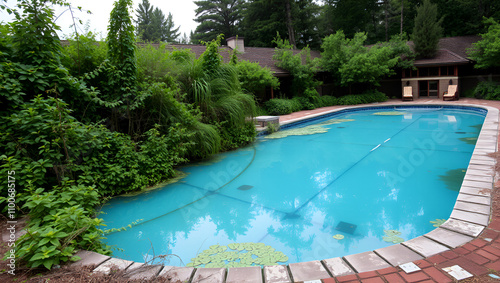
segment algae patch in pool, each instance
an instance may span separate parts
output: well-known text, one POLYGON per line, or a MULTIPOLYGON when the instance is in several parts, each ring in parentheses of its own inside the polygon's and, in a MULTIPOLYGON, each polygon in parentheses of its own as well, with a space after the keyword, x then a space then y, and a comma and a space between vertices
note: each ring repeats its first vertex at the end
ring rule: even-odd
POLYGON ((397 244, 398 243, 404 242, 404 239, 398 236, 402 234, 402 233, 396 230, 384 230, 384 232, 386 236, 383 237, 383 240, 386 242, 397 244))
POLYGON ((273 248, 263 243, 231 243, 226 246, 220 245, 213 245, 199 254, 194 258, 185 266, 192 267, 220 268, 229 267, 245 267, 255 265, 261 265, 265 266, 278 264, 279 262, 284 263, 288 261, 288 257, 283 252, 277 251, 273 248))
POLYGON ((290 136, 297 136, 310 135, 328 132, 329 129, 324 127, 325 126, 335 124, 341 124, 339 123, 354 121, 353 119, 332 119, 327 121, 314 125, 307 126, 305 127, 279 131, 266 136, 265 139, 275 139, 284 138, 290 136))
POLYGON ((430 221, 431 225, 432 223, 434 227, 439 227, 446 222, 446 219, 437 219, 433 221, 430 221))

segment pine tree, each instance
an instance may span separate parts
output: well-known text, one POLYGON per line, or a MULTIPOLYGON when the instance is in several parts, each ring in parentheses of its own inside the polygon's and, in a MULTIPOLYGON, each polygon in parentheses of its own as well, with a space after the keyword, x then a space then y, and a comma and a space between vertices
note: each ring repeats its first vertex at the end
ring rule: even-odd
POLYGON ((136 33, 140 39, 146 42, 148 41, 152 41, 153 28, 151 24, 153 11, 153 6, 150 5, 149 0, 143 0, 139 5, 138 9, 136 9, 136 14, 137 18, 136 23, 136 33))
POLYGON ((417 8, 417 15, 415 18, 415 23, 412 36, 414 46, 414 50, 417 55, 417 58, 430 58, 436 55, 438 44, 443 32, 441 25, 443 18, 438 20, 438 12, 437 5, 430 2, 430 0, 424 0, 423 4, 417 8))
POLYGON ((169 11, 169 13, 166 20, 164 24, 164 31, 163 40, 169 42, 176 42, 180 35, 179 30, 180 26, 176 28, 175 27, 173 20, 172 14, 169 11))
POLYGON ((242 12, 244 1, 242 0, 220 0, 212 1, 205 0, 201 1, 193 1, 198 7, 196 10, 196 16, 195 21, 200 23, 197 27, 194 34, 191 38, 195 43, 199 43, 199 41, 203 41, 207 42, 216 38, 220 34, 224 34, 224 38, 228 38, 237 35, 238 25, 242 18, 242 12))

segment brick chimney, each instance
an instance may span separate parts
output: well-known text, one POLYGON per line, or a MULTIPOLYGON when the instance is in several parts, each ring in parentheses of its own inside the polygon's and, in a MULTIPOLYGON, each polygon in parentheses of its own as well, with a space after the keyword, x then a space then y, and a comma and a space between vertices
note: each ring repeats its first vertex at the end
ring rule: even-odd
POLYGON ((228 46, 232 49, 236 49, 239 51, 237 52, 243 53, 245 52, 244 43, 244 38, 242 37, 231 37, 226 40, 228 46))

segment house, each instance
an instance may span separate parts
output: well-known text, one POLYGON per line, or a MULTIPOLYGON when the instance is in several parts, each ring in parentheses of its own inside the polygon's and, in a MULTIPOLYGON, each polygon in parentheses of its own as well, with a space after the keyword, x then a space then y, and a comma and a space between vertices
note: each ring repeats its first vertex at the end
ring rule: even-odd
MULTIPOLYGON (((475 69, 473 61, 468 58, 467 53, 467 49, 472 47, 472 44, 480 40, 480 36, 473 35, 471 36, 461 36, 444 38, 440 39, 438 47, 437 54, 432 58, 415 60, 414 65, 415 69, 409 69, 401 70, 400 75, 400 92, 401 94, 404 86, 412 86, 414 100, 421 97, 442 99, 443 94, 448 88, 449 84, 458 85, 458 94, 473 89, 479 81, 486 80, 489 75, 487 71, 475 69)), ((410 46, 414 44, 410 42, 410 46)))

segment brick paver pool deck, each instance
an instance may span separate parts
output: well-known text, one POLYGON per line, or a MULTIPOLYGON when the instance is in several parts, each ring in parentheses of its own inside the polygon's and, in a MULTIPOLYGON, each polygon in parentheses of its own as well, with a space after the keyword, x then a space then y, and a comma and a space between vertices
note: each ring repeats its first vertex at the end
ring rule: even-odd
MULTIPOLYGON (((498 129, 500 101, 488 101, 464 98, 458 101, 442 101, 435 99, 421 99, 411 102, 403 102, 396 100, 362 106, 437 104, 451 105, 456 104, 487 107, 489 111, 484 123, 453 211, 449 220, 443 225, 427 234, 405 242, 373 251, 336 258, 274 266, 234 268, 208 268, 176 267, 156 265, 151 266, 110 257, 86 251, 79 251, 81 259, 73 265, 96 265, 94 272, 109 272, 112 266, 122 269, 133 279, 154 280, 159 277, 169 278, 173 282, 257 282, 261 283, 294 282, 328 283, 339 282, 360 282, 364 283, 393 282, 455 282, 442 268, 458 265, 475 276, 487 275, 491 270, 500 271, 500 217, 495 217, 499 213, 500 206, 494 200, 497 178, 495 168, 497 158, 490 156, 498 149, 498 129), (404 272, 398 265, 409 262, 416 264, 422 270, 410 273, 404 272)), ((280 116, 280 124, 284 124, 346 107, 334 106, 280 116)))

